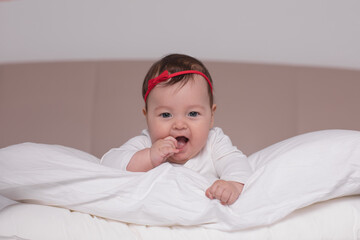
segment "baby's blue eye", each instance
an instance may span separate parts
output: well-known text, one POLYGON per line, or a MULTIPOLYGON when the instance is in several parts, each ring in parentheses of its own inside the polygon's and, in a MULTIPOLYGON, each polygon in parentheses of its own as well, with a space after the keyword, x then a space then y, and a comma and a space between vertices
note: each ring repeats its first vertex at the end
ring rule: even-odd
POLYGON ((200 114, 197 112, 193 111, 188 114, 190 117, 196 117, 200 114))
POLYGON ((163 113, 161 113, 160 116, 164 118, 168 118, 171 117, 171 114, 167 112, 163 113))

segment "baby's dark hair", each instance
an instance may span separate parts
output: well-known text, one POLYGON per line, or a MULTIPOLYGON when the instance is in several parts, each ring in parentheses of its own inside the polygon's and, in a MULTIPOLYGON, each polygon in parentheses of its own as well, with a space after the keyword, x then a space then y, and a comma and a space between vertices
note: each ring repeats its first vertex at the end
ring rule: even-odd
MULTIPOLYGON (((190 56, 181 54, 171 54, 164 57, 152 65, 146 75, 143 82, 142 93, 143 98, 144 98, 148 88, 148 84, 149 80, 153 79, 166 70, 171 74, 182 71, 190 70, 194 70, 199 71, 205 74, 208 78, 212 85, 213 85, 212 79, 210 73, 202 62, 190 56)), ((186 74, 184 75, 175 76, 168 81, 164 83, 164 86, 173 85, 177 83, 182 81, 184 86, 191 78, 193 74, 186 74)), ((214 100, 212 90, 210 85, 208 85, 208 91, 210 102, 210 107, 212 107, 214 100)), ((145 103, 146 107, 147 109, 147 103, 145 103)))

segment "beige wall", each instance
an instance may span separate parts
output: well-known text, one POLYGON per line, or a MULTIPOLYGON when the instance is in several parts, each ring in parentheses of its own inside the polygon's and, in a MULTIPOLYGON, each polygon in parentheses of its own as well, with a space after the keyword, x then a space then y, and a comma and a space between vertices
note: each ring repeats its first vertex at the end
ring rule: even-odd
MULTIPOLYGON (((59 144, 81 149, 100 157, 109 149, 120 145, 146 127, 141 111, 143 104, 141 93, 142 80, 151 63, 146 61, 102 61, 98 62, 61 62, 0 65, 0 147, 27 141, 54 144, 59 144)), ((216 125, 222 127, 240 149, 249 154, 276 142, 304 132, 334 128, 360 130, 360 71, 349 70, 271 65, 215 62, 206 62, 214 80, 215 98, 218 108, 216 114, 216 125)))

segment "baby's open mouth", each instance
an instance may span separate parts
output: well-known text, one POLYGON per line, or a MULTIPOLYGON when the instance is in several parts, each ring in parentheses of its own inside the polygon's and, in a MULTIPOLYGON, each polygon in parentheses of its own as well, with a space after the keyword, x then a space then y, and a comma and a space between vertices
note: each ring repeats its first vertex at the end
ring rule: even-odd
POLYGON ((186 144, 189 140, 188 138, 183 136, 178 136, 180 137, 176 137, 177 143, 177 149, 182 149, 186 144))

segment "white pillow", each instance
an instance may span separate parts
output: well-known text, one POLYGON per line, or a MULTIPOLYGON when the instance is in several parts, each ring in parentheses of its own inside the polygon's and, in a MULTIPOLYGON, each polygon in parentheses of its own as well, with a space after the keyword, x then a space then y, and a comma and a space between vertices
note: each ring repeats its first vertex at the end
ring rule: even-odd
POLYGON ((254 174, 249 179, 242 194, 237 202, 232 207, 235 212, 243 213, 242 217, 253 216, 257 211, 259 214, 258 224, 268 224, 280 219, 296 209, 318 202, 342 196, 360 194, 360 132, 348 130, 324 130, 296 136, 273 145, 251 155, 248 158, 250 164, 254 170, 254 174))
POLYGON ((95 163, 100 163, 100 159, 86 152, 73 148, 60 145, 44 144, 28 142, 9 146, 3 149, 8 153, 18 155, 21 153, 21 155, 25 155, 30 158, 32 157, 39 158, 39 156, 46 158, 49 156, 59 155, 63 157, 68 157, 80 159, 95 163), (38 154, 41 152, 41 155, 38 154))

